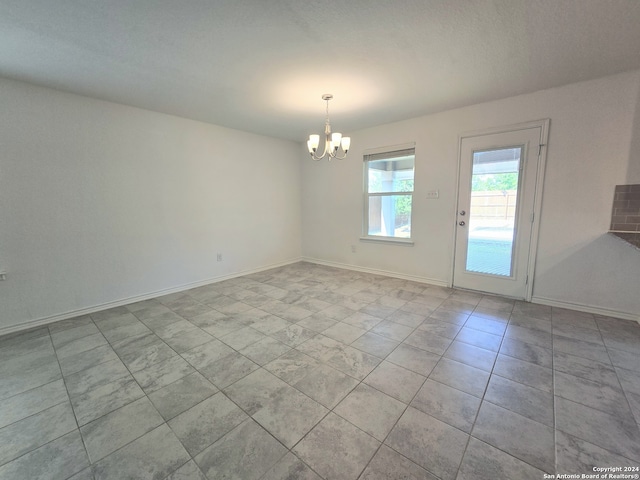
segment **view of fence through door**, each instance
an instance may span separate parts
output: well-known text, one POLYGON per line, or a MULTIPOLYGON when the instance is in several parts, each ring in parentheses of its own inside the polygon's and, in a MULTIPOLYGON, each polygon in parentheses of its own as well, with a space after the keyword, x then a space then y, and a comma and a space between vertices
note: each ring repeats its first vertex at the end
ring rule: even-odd
POLYGON ((468 215, 468 236, 466 262, 466 271, 506 276, 511 276, 513 269, 513 252, 520 160, 523 153, 522 147, 473 152, 472 166, 471 199, 468 215))
POLYGON ((537 183, 545 166, 541 155, 546 136, 548 120, 516 126, 510 131, 462 136, 460 146, 460 158, 458 202, 453 280, 454 287, 463 288, 523 299, 529 297, 531 291, 528 287, 528 275, 533 266, 532 262, 535 246, 532 241, 536 204, 542 185, 537 183))

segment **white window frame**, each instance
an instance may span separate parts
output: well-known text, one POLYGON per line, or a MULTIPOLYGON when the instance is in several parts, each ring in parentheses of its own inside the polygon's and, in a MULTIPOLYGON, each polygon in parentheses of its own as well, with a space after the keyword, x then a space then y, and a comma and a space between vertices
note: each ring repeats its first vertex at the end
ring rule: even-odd
POLYGON ((411 204, 410 225, 413 227, 413 218, 414 208, 413 199, 415 192, 415 171, 416 167, 415 154, 415 144, 408 144, 399 146, 389 147, 373 150, 365 153, 363 157, 364 196, 363 201, 364 206, 363 213, 363 232, 360 240, 364 241, 383 242, 404 245, 413 245, 413 228, 411 229, 409 237, 402 237, 375 235, 369 235, 369 205, 371 197, 380 197, 398 195, 411 195, 411 204), (401 191, 373 193, 369 193, 369 171, 368 162, 388 159, 389 160, 408 156, 413 156, 413 177, 414 183, 412 191, 408 192, 401 191))

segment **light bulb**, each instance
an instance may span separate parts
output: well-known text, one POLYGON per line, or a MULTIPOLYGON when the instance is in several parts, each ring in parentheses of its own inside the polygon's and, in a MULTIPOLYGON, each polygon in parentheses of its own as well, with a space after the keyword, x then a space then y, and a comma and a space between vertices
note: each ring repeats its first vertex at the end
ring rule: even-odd
POLYGON ((339 148, 342 136, 341 133, 336 132, 332 134, 331 141, 331 146, 333 150, 337 150, 339 148))
POLYGON ((319 135, 315 134, 309 135, 309 139, 308 144, 309 148, 315 151, 318 147, 319 143, 319 135))
POLYGON ((350 141, 351 141, 350 137, 342 137, 342 149, 346 152, 349 150, 350 146, 350 141))

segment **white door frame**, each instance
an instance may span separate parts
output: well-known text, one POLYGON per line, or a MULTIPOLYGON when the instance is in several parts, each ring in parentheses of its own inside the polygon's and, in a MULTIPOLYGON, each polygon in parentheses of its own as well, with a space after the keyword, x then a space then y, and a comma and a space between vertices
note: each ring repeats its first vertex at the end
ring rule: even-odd
MULTIPOLYGON (((535 269, 541 214, 543 190, 550 119, 543 119, 534 121, 499 127, 460 133, 458 140, 458 162, 456 174, 456 200, 454 220, 452 224, 453 246, 453 254, 451 258, 449 287, 453 287, 454 277, 457 230, 457 213, 459 209, 460 180, 460 174, 462 163, 462 139, 481 136, 504 133, 533 128, 540 128, 540 137, 537 161, 536 177, 534 199, 534 216, 531 233, 527 269, 528 280, 526 284, 526 293, 525 300, 530 302, 533 295, 533 285, 535 277, 535 269)), ((528 161, 535 160, 535 153, 534 153, 528 161)))

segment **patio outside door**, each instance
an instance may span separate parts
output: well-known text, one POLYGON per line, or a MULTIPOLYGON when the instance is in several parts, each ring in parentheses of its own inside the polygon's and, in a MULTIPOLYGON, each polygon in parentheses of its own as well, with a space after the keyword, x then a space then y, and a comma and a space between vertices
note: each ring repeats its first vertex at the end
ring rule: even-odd
POLYGON ((535 213, 540 207, 539 197, 542 184, 541 180, 544 166, 543 149, 546 139, 548 121, 525 125, 506 132, 461 137, 459 188, 453 283, 454 287, 497 294, 515 298, 530 300, 531 290, 528 280, 532 277, 535 253, 534 234, 538 230, 534 227, 535 213))

